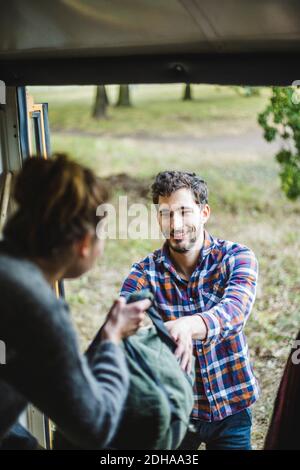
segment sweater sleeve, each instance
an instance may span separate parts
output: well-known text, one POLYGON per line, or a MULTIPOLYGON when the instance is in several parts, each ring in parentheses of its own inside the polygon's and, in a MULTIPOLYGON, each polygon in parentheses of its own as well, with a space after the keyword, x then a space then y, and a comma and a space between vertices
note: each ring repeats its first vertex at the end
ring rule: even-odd
POLYGON ((11 295, 11 286, 1 284, 1 293, 6 291, 6 312, 10 315, 11 329, 7 329, 7 344, 16 351, 14 358, 5 367, 6 380, 10 383, 29 401, 53 420, 68 440, 83 448, 105 448, 114 436, 121 416, 129 385, 129 376, 125 357, 121 347, 109 341, 100 342, 94 347, 93 356, 89 359, 80 353, 76 335, 70 320, 68 309, 64 301, 56 299, 50 288, 48 290, 36 279, 34 294, 21 286, 14 290, 13 302, 11 295))

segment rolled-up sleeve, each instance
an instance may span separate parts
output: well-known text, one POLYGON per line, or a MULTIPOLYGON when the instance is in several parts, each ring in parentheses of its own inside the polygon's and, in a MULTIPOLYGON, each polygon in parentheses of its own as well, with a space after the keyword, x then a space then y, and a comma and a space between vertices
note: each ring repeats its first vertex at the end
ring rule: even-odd
POLYGON ((231 252, 226 262, 227 265, 228 279, 223 297, 219 303, 209 310, 199 314, 206 324, 207 330, 207 335, 203 343, 205 345, 216 343, 234 336, 242 330, 251 312, 255 300, 258 275, 258 262, 253 252, 249 248, 239 246, 231 252))

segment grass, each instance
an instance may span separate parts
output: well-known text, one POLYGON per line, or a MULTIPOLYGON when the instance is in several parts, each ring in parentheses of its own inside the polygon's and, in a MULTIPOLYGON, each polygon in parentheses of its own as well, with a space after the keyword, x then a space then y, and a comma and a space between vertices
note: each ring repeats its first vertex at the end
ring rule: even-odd
MULTIPOLYGON (((225 119, 227 123, 227 134, 229 130, 234 134, 245 125, 249 127, 250 120, 255 121, 254 116, 258 109, 262 108, 269 94, 268 89, 262 89, 260 96, 255 96, 249 99, 240 97, 232 87, 194 86, 194 101, 181 101, 182 85, 134 85, 132 91, 132 98, 133 106, 128 108, 117 108, 111 105, 108 111, 107 118, 99 121, 92 119, 91 114, 95 91, 95 87, 88 86, 80 87, 40 87, 35 92, 36 101, 50 100, 52 104, 49 113, 51 125, 54 130, 81 130, 91 132, 96 132, 108 135, 140 134, 144 135, 155 134, 174 135, 181 133, 192 135, 206 135, 208 127, 211 133, 218 133, 220 126, 223 127, 225 119)), ((108 90, 109 99, 112 104, 116 102, 116 87, 110 86, 108 90)))
MULTIPOLYGON (((74 159, 89 166, 108 180, 115 191, 114 202, 119 194, 127 194, 130 202, 149 201, 146 190, 157 172, 164 169, 187 169, 202 175, 209 184, 212 215, 207 227, 214 236, 240 242, 252 248, 258 257, 260 269, 257 299, 246 329, 251 356, 262 393, 261 398, 254 407, 253 443, 255 448, 262 447, 277 388, 291 343, 299 329, 300 271, 297 254, 299 254, 300 204, 287 201, 282 193, 272 146, 264 145, 256 120, 257 113, 263 109, 269 96, 269 89, 263 89, 258 97, 244 98, 228 87, 194 86, 195 102, 180 102, 182 87, 178 85, 139 86, 132 89, 134 107, 127 109, 110 108, 107 120, 95 121, 90 117, 94 87, 31 88, 36 101, 48 101, 50 109, 51 140, 53 151, 69 151, 74 159)), ((80 336, 82 348, 86 346, 98 329, 132 264, 160 245, 160 240, 108 240, 104 258, 96 262, 95 268, 79 279, 66 283, 67 295, 80 336)), ((115 100, 116 87, 109 87, 110 100, 115 100)))

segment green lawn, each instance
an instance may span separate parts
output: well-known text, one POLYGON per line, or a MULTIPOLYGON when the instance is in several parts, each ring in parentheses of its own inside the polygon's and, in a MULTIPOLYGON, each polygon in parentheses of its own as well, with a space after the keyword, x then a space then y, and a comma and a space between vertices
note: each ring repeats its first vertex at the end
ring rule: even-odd
MULTIPOLYGON (((256 122, 257 113, 263 109, 269 96, 269 89, 263 89, 259 96, 247 98, 239 96, 233 88, 203 85, 193 87, 195 101, 181 102, 182 85, 144 86, 133 87, 132 94, 133 107, 128 109, 109 108, 107 120, 95 121, 90 117, 95 87, 30 88, 36 101, 49 102, 52 147, 54 151, 67 151, 78 161, 91 167, 108 181, 114 190, 114 202, 119 194, 127 194, 130 202, 150 202, 146 191, 157 172, 164 169, 185 169, 194 171, 203 176, 209 184, 212 215, 207 228, 215 236, 240 242, 252 248, 258 257, 260 268, 260 279, 256 303, 246 329, 252 359, 263 394, 254 408, 253 442, 255 447, 261 448, 283 366, 293 338, 299 328, 300 269, 297 255, 299 251, 300 204, 288 202, 281 192, 277 165, 274 160, 272 147, 265 145, 256 122)), ((160 240, 108 240, 104 258, 98 262, 95 268, 80 279, 66 283, 66 291, 80 335, 82 347, 86 346, 100 325, 132 263, 160 245, 160 240)), ((108 87, 110 101, 116 100, 116 87, 108 87)))
POLYGON ((92 118, 91 114, 95 93, 95 87, 90 86, 78 87, 36 87, 34 94, 37 101, 51 101, 50 114, 50 119, 53 129, 78 130, 103 133, 107 135, 142 134, 159 134, 169 135, 184 134, 202 136, 207 135, 207 131, 218 134, 223 127, 226 119, 226 132, 236 133, 240 129, 248 128, 251 120, 255 124, 255 114, 257 110, 262 109, 270 92, 266 89, 261 89, 261 95, 249 98, 242 98, 232 87, 218 87, 206 85, 194 85, 194 101, 181 101, 182 85, 134 85, 131 92, 133 106, 129 108, 117 108, 113 105, 116 101, 116 86, 107 87, 109 99, 112 104, 108 110, 107 119, 97 121, 92 118))

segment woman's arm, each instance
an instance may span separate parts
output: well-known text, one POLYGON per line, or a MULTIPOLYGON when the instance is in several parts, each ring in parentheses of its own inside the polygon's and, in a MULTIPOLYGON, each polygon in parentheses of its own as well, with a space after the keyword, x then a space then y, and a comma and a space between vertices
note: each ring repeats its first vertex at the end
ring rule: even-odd
POLYGON ((10 311, 13 328, 8 342, 17 352, 14 359, 4 367, 6 379, 25 397, 55 422, 66 437, 74 444, 84 448, 101 448, 106 447, 116 431, 128 390, 129 378, 125 358, 121 347, 107 340, 100 343, 94 351, 92 360, 87 361, 86 357, 80 354, 76 335, 70 320, 67 306, 63 301, 57 300, 53 294, 42 286, 36 285, 35 295, 22 288, 16 289, 13 299, 10 297, 9 305, 13 306, 10 311))

